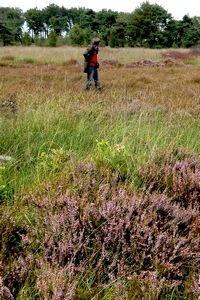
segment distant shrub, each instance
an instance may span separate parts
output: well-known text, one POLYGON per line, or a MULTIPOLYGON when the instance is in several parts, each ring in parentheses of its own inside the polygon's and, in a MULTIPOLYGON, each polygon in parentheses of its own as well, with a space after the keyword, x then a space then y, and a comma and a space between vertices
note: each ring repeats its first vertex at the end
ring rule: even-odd
POLYGON ((72 28, 69 33, 69 38, 70 40, 72 45, 84 45, 85 42, 87 38, 87 35, 86 30, 82 29, 78 24, 75 24, 72 28))
POLYGON ((22 44, 25 46, 30 46, 32 43, 32 38, 28 32, 25 32, 22 37, 22 44))
POLYGON ((101 63, 102 66, 107 66, 120 67, 124 65, 119 62, 120 61, 114 60, 109 59, 111 60, 106 59, 108 60, 102 60, 101 63))
POLYGON ((30 57, 25 57, 27 58, 23 58, 21 61, 22 63, 29 64, 34 64, 35 63, 35 59, 30 57))
POLYGON ((3 61, 4 62, 0 61, 0 65, 1 67, 8 66, 10 63, 3 61))
POLYGON ((79 62, 75 59, 70 59, 63 63, 64 66, 75 65, 79 64, 77 63, 79 62))
POLYGON ((42 37, 36 36, 34 42, 36 46, 39 46, 44 47, 42 46, 47 46, 47 40, 46 39, 42 37))
POLYGON ((162 52, 162 56, 165 58, 168 58, 182 60, 188 60, 195 57, 196 56, 196 52, 192 51, 183 51, 185 52, 178 50, 169 50, 162 52))
POLYGON ((2 56, 1 59, 1 60, 8 61, 13 61, 17 58, 15 56, 9 55, 4 55, 6 56, 2 56))
POLYGON ((48 38, 48 45, 51 47, 56 47, 57 45, 57 36, 55 31, 51 31, 48 38))

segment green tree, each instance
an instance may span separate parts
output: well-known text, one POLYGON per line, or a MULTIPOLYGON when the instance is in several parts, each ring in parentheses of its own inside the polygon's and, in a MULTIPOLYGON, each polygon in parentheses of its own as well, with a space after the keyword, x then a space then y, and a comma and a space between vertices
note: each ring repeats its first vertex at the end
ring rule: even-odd
POLYGON ((188 29, 186 37, 186 40, 184 44, 186 47, 199 46, 200 44, 200 17, 193 17, 192 20, 192 24, 190 28, 188 29))
POLYGON ((112 47, 124 47, 125 41, 125 29, 123 25, 123 23, 116 23, 115 25, 111 27, 110 32, 109 45, 112 47))
POLYGON ((141 6, 134 11, 131 15, 128 26, 128 33, 129 39, 133 45, 147 46, 152 48, 157 47, 161 47, 165 39, 164 34, 168 24, 172 20, 172 16, 163 8, 157 4, 151 4, 148 2, 144 2, 141 6))
POLYGON ((24 19, 22 10, 18 9, 19 8, 0 7, 0 39, 2 44, 5 45, 10 45, 17 42, 22 42, 22 27, 24 23, 24 19))
POLYGON ((45 31, 44 22, 44 18, 41 10, 35 8, 33 9, 29 9, 29 10, 25 12, 25 17, 26 23, 28 28, 31 33, 33 40, 35 36, 38 36, 44 33, 45 31))
POLYGON ((100 28, 102 26, 106 26, 108 28, 112 27, 117 21, 117 19, 118 13, 113 11, 109 9, 109 10, 104 9, 96 13, 96 19, 98 20, 100 28))
POLYGON ((49 31, 53 31, 52 30, 56 33, 57 36, 61 36, 62 34, 63 33, 69 30, 68 26, 66 26, 67 20, 67 16, 66 18, 67 13, 67 9, 63 8, 65 7, 60 7, 54 4, 51 4, 42 10, 44 25, 46 31, 46 35, 48 38, 49 31))
POLYGON ((79 24, 81 28, 86 29, 92 29, 90 30, 95 31, 97 29, 96 26, 95 18, 96 14, 92 9, 80 9, 80 13, 79 24))
POLYGON ((114 38, 112 40, 111 33, 111 29, 117 22, 118 13, 111 10, 108 10, 104 9, 98 12, 97 11, 95 18, 93 22, 93 27, 94 25, 96 35, 100 36, 102 41, 102 44, 104 44, 107 46, 111 44, 113 45, 115 43, 114 38))
POLYGON ((195 17, 191 18, 187 15, 185 15, 180 23, 180 46, 185 47, 190 47, 195 46, 200 44, 200 17, 195 17))
POLYGON ((163 33, 163 37, 162 46, 167 48, 174 47, 176 48, 180 46, 181 42, 180 27, 181 29, 181 21, 178 21, 173 19, 169 21, 164 32, 163 33))
POLYGON ((4 46, 9 45, 13 42, 13 38, 12 33, 4 24, 0 23, 0 41, 3 45, 4 46))

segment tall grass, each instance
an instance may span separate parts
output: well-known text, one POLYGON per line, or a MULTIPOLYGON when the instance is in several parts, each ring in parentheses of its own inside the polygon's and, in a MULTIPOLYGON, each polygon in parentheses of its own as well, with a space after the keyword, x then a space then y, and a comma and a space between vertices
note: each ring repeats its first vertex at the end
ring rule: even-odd
MULTIPOLYGON (((48 169, 46 174, 41 167, 40 173, 37 167, 38 156, 42 153, 49 154, 53 149, 58 151, 63 148, 63 155, 69 153, 78 159, 85 159, 91 157, 95 158, 97 140, 106 140, 114 150, 117 144, 124 147, 129 155, 127 166, 130 180, 134 182, 134 171, 131 175, 132 169, 136 170, 158 152, 164 149, 171 149, 183 147, 190 149, 199 155, 200 143, 198 127, 199 123, 198 119, 186 115, 180 118, 177 125, 177 119, 162 112, 154 110, 150 111, 146 108, 141 109, 132 115, 125 113, 118 112, 110 118, 106 118, 103 110, 99 112, 99 103, 85 104, 83 108, 73 111, 73 101, 67 96, 58 102, 53 98, 47 102, 39 104, 35 109, 31 103, 25 111, 19 112, 16 118, 5 119, 2 127, 1 136, 1 152, 12 156, 17 166, 21 165, 15 179, 17 190, 26 185, 30 185, 32 181, 43 181, 50 173, 48 169)), ((67 163, 64 159, 63 164, 67 163)), ((13 173, 16 174, 16 168, 13 173)))
MULTIPOLYGON (((50 63, 59 64, 65 63, 66 61, 74 59, 75 61, 82 62, 82 54, 85 48, 67 46, 63 46, 58 48, 40 47, 33 46, 27 47, 22 47, 18 46, 18 47, 13 46, 11 47, 6 47, 0 48, 0 58, 3 59, 10 57, 15 58, 16 62, 20 63, 26 62, 26 60, 35 61, 35 63, 41 63, 46 64, 50 63)), ((101 60, 107 59, 108 60, 112 60, 114 59, 122 63, 129 63, 127 62, 143 59, 150 59, 159 60, 161 57, 162 50, 154 50, 139 48, 138 49, 130 48, 113 49, 109 48, 101 48, 101 60)))
POLYGON ((162 57, 163 50, 135 49, 100 49, 102 92, 97 94, 94 90, 87 92, 83 90, 85 78, 81 65, 83 49, 70 47, 51 48, 23 47, 0 48, 1 65, 0 127, 0 155, 8 155, 13 158, 8 162, 0 162, 0 236, 1 240, 0 265, 3 275, 0 279, 0 298, 10 293, 18 300, 29 299, 184 299, 198 299, 199 262, 198 258, 199 244, 199 175, 200 135, 199 70, 195 66, 172 62, 166 65, 162 57), (159 61, 159 65, 125 65, 143 59, 159 61))

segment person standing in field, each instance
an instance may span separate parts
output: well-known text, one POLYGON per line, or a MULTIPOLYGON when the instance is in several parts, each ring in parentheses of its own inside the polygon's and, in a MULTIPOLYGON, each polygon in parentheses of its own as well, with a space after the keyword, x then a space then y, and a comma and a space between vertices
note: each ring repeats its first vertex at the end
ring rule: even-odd
POLYGON ((99 67, 98 56, 100 39, 98 38, 93 38, 92 42, 91 43, 86 50, 83 55, 85 59, 84 66, 84 72, 87 73, 87 79, 85 89, 89 91, 92 86, 94 81, 95 89, 100 92, 101 88, 99 74, 99 67))

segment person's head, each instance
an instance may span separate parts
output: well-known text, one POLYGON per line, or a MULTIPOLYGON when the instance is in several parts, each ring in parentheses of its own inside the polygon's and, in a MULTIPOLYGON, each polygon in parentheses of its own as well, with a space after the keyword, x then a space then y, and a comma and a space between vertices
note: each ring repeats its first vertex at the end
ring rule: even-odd
POLYGON ((96 37, 92 39, 92 45, 94 45, 98 46, 100 42, 100 38, 96 37))

